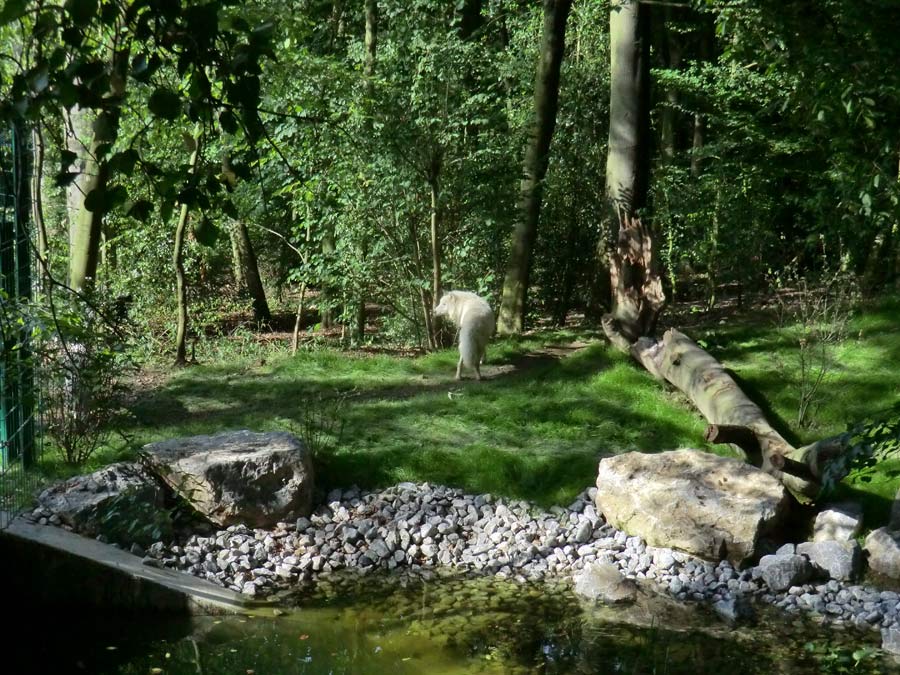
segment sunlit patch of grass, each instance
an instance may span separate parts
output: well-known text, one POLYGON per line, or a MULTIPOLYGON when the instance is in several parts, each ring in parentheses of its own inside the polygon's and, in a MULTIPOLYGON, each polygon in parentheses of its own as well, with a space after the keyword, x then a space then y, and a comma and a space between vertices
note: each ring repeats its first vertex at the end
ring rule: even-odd
MULTIPOLYGON (((617 353, 594 334, 576 331, 544 331, 517 338, 496 339, 489 347, 483 382, 453 381, 458 353, 454 348, 414 358, 344 352, 328 348, 302 349, 295 357, 270 351, 263 360, 254 354, 180 370, 161 378, 161 383, 140 395, 132 407, 134 421, 117 436, 91 460, 91 468, 131 455, 144 443, 168 438, 246 428, 260 431, 285 430, 301 434, 305 417, 339 415, 343 433, 333 432, 316 458, 319 487, 347 486, 378 487, 404 480, 444 483, 470 490, 530 499, 542 504, 565 503, 594 482, 600 457, 630 451, 655 452, 683 447, 696 447, 731 456, 730 446, 708 446, 702 440, 705 421, 682 395, 661 384, 624 355, 617 353), (548 347, 577 341, 588 345, 561 358, 548 347)), ((851 337, 836 351, 838 368, 823 386, 821 402, 808 429, 796 429, 797 375, 795 337, 765 316, 753 315, 691 332, 729 368, 789 440, 802 444, 841 432, 849 425, 900 399, 900 368, 887 367, 900 361, 900 301, 894 299, 869 307, 852 321, 851 337)), ((891 482, 877 485, 879 494, 897 490, 891 482)), ((876 487, 852 486, 862 492, 876 487)))

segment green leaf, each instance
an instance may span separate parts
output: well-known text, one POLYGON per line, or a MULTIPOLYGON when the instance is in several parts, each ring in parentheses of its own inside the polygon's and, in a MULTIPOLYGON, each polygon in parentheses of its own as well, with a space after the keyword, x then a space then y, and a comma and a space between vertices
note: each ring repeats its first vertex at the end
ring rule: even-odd
POLYGON ((20 18, 25 14, 27 7, 27 0, 4 0, 3 6, 0 10, 0 26, 10 23, 20 18))
POLYGON ((106 192, 101 188, 94 188, 85 196, 84 203, 84 208, 91 212, 102 212, 105 210, 106 198, 106 192))
POLYGON ((76 180, 79 175, 79 172, 62 171, 54 176, 54 184, 58 187, 66 187, 76 180))
POLYGON ((175 205, 173 201, 167 200, 161 204, 160 209, 160 219, 164 222, 169 222, 172 217, 174 210, 175 205))
POLYGON ((213 246, 217 241, 219 234, 218 228, 204 215, 199 221, 195 221, 193 229, 194 235, 198 242, 203 245, 209 247, 213 246))
POLYGON ((81 27, 87 25, 96 13, 98 4, 97 0, 66 0, 64 7, 66 11, 72 18, 75 25, 81 27))
POLYGON ((219 123, 222 129, 226 133, 233 134, 237 132, 238 128, 238 120, 234 113, 230 110, 224 110, 219 116, 219 123))
POLYGON ((148 102, 148 106, 151 112, 157 117, 168 120, 175 120, 181 115, 182 109, 180 96, 175 92, 169 89, 161 87, 155 90, 151 95, 148 102))
POLYGON ((126 175, 130 175, 133 173, 135 164, 139 161, 139 155, 136 149, 130 148, 113 155, 108 161, 109 167, 115 172, 126 175))
POLYGON ((140 221, 147 221, 153 210, 153 204, 148 200, 138 200, 129 206, 126 211, 126 215, 140 221))
POLYGON ((92 127, 96 141, 101 142, 112 142, 116 140, 116 123, 111 113, 107 112, 102 112, 93 122, 92 127))

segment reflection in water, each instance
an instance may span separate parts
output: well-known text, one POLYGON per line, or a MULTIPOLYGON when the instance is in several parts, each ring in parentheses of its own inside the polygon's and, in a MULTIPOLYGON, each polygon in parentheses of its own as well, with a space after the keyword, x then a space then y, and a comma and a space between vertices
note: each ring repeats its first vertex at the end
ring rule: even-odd
MULTIPOLYGON (((728 673, 827 673, 829 664, 858 647, 864 638, 871 643, 877 638, 792 623, 776 613, 762 617, 757 628, 732 630, 709 615, 656 597, 642 596, 639 602, 626 608, 584 607, 566 586, 527 585, 490 579, 403 580, 370 576, 321 580, 316 590, 291 600, 296 606, 276 617, 270 608, 256 616, 202 617, 180 622, 158 617, 56 617, 57 631, 46 615, 17 636, 19 661, 9 672, 20 673, 224 674, 282 675, 322 673, 345 674, 544 673, 728 673), (817 650, 803 649, 810 640, 817 640, 817 650)), ((893 665, 867 657, 855 672, 889 672, 893 665)))

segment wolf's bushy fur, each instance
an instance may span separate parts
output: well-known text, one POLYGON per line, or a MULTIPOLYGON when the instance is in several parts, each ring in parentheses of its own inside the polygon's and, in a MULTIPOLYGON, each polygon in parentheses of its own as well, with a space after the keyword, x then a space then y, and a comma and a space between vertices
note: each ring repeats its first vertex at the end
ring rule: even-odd
POLYGON ((444 294, 434 311, 435 316, 445 316, 459 328, 459 347, 460 357, 457 368, 456 379, 460 379, 463 365, 475 371, 476 379, 481 379, 480 365, 484 357, 486 347, 494 331, 495 321, 493 312, 486 301, 474 293, 466 291, 451 291, 444 294))

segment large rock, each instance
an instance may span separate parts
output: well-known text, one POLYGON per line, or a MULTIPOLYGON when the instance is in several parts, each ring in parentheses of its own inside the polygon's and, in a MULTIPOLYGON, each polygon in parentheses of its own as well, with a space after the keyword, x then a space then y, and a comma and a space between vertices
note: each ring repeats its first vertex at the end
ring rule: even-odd
POLYGON ((867 536, 864 547, 868 555, 868 563, 870 568, 877 573, 896 579, 900 579, 900 530, 893 530, 883 527, 873 531, 867 536))
POLYGON ((789 504, 786 490, 775 478, 743 462, 695 450, 678 450, 655 454, 629 453, 604 459, 599 464, 596 504, 611 525, 630 534, 642 537, 648 545, 675 548, 713 560, 726 558, 736 564, 755 555, 759 538, 780 525, 789 504))
POLYGON ((144 508, 161 507, 165 497, 163 487, 138 463, 116 463, 90 474, 75 477, 47 488, 38 497, 39 508, 44 516, 58 516, 60 522, 84 534, 93 535, 100 533, 109 517, 108 511, 116 501, 126 496, 132 502, 144 508))
POLYGON ((207 436, 197 436, 147 444, 143 450, 150 466, 163 480, 207 518, 222 526, 243 523, 253 527, 270 527, 281 521, 295 520, 310 513, 313 493, 313 470, 310 454, 304 444, 292 434, 283 432, 257 433, 244 430, 207 436))

